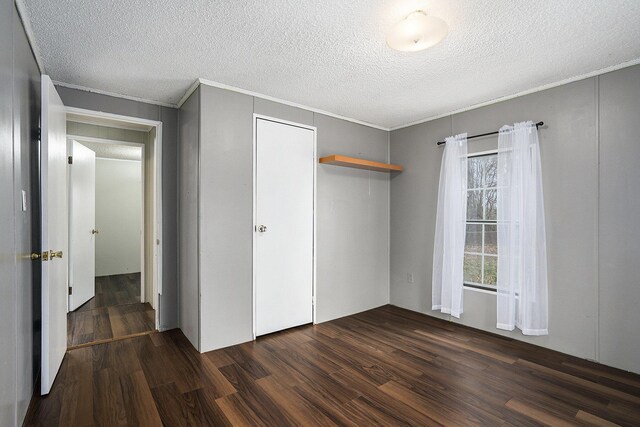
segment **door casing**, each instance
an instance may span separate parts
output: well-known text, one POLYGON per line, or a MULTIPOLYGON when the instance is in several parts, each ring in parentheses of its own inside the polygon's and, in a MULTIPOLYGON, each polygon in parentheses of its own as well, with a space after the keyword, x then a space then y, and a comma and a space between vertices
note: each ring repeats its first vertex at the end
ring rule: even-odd
MULTIPOLYGON (((154 244, 152 278, 145 277, 144 268, 148 263, 145 257, 145 250, 141 251, 142 262, 141 283, 141 301, 145 301, 145 283, 151 283, 154 289, 152 302, 155 310, 155 329, 160 331, 160 312, 159 297, 162 293, 163 249, 162 224, 162 191, 163 187, 162 176, 162 122, 158 121, 72 107, 66 107, 67 119, 84 123, 115 127, 126 129, 149 131, 156 128, 153 155, 154 177, 154 184, 152 190, 154 195, 153 214, 154 232, 155 246, 154 244)), ((98 142, 115 143, 127 145, 138 146, 142 148, 142 172, 143 198, 142 202, 144 207, 145 183, 145 144, 106 140, 81 136, 80 139, 98 142)), ((143 224, 147 221, 143 211, 143 224)), ((67 135, 67 139, 79 136, 67 135)), ((144 232, 142 242, 144 249, 144 232)))
POLYGON ((316 324, 317 295, 316 284, 316 221, 317 193, 317 127, 254 113, 253 116, 253 145, 252 150, 253 156, 253 209, 252 216, 253 220, 252 243, 252 309, 253 339, 256 340, 256 241, 257 237, 256 228, 258 225, 257 220, 257 121, 260 119, 297 127, 313 131, 313 223, 312 274, 312 318, 313 324, 316 324))

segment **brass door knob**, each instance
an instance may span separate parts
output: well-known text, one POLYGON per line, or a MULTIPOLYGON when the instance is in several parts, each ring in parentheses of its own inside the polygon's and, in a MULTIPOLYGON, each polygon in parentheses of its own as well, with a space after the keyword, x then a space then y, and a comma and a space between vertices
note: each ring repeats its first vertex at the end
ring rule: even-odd
POLYGON ((62 259, 63 257, 63 252, 61 251, 50 251, 50 257, 51 259, 55 258, 59 258, 62 259))
POLYGON ((40 253, 32 252, 30 256, 31 260, 38 260, 42 258, 42 255, 40 253))

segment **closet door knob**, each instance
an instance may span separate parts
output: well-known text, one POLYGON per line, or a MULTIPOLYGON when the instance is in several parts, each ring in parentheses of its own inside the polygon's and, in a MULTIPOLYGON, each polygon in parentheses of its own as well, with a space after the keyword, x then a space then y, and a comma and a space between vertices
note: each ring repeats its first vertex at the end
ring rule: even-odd
POLYGON ((261 225, 258 227, 258 231, 262 233, 263 233, 267 231, 267 227, 265 225, 261 225))

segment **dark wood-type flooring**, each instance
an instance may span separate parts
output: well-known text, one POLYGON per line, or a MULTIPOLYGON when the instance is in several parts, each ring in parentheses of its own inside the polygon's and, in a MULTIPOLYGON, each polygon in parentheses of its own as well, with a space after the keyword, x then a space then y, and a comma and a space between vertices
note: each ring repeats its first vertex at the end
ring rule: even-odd
POLYGON ((155 329, 155 312, 149 303, 140 303, 140 273, 96 277, 96 296, 73 312, 68 313, 67 320, 67 327, 68 347, 72 348, 76 346, 122 338, 128 336, 151 332, 155 329))
POLYGON ((640 421, 640 376, 618 370, 517 341, 482 332, 391 306, 387 306, 315 326, 305 326, 262 337, 255 341, 203 354, 198 353, 178 329, 69 351, 49 396, 33 400, 25 425, 99 425, 256 425, 279 426, 302 425, 478 425, 487 426, 518 425, 638 425, 640 421))
POLYGON ((128 274, 124 274, 95 277, 95 297, 77 309, 75 312, 92 310, 98 308, 140 303, 141 285, 141 273, 132 273, 128 274))

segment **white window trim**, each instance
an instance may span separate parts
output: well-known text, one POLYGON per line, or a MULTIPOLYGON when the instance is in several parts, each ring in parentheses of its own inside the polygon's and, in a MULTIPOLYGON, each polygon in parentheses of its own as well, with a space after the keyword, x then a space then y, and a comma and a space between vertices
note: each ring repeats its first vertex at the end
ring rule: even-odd
MULTIPOLYGON (((488 285, 472 282, 463 282, 463 289, 483 293, 494 295, 497 295, 497 285, 494 289, 488 285), (474 287, 479 286, 484 288, 474 287)), ((498 154, 499 150, 495 149, 493 150, 489 150, 468 154, 468 158, 478 157, 490 155, 498 154)), ((488 187, 486 188, 467 188, 467 191, 491 190, 493 189, 497 190, 497 187, 488 187)), ((497 254, 487 254, 471 252, 463 252, 466 254, 480 256, 484 257, 484 255, 493 256, 497 258, 497 254)), ((482 275, 484 278, 484 260, 483 258, 482 267, 482 275)), ((482 220, 472 220, 470 221, 466 221, 466 223, 473 223, 482 220)), ((482 238, 483 240, 482 245, 484 249, 484 232, 482 238)), ((484 222, 480 222, 477 224, 487 224, 484 222)))

